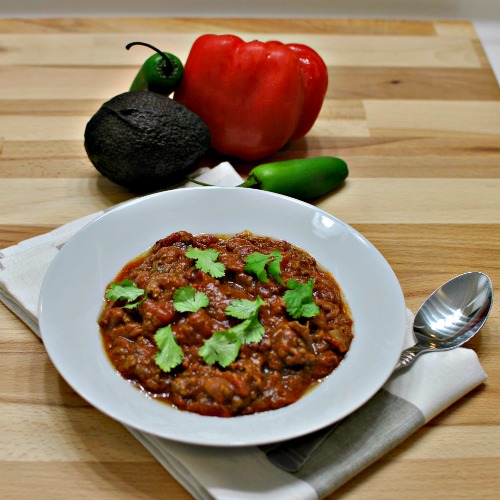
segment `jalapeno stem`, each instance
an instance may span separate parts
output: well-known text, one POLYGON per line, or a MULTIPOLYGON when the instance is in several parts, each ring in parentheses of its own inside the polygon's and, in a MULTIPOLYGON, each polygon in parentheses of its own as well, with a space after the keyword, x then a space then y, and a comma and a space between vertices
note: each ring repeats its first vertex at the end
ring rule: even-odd
POLYGON ((147 47, 155 51, 162 57, 166 64, 165 69, 165 77, 169 77, 170 75, 175 69, 172 63, 166 54, 154 46, 150 44, 143 42, 131 42, 126 45, 126 49, 129 50, 132 46, 139 45, 147 47))
POLYGON ((262 183, 251 171, 247 179, 242 183, 236 187, 253 188, 259 189, 262 184, 262 183))

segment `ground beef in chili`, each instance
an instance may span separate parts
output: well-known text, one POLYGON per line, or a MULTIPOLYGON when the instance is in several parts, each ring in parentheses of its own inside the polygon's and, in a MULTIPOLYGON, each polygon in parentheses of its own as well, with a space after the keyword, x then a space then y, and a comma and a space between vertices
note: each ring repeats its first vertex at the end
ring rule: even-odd
POLYGON ((204 234, 195 236, 187 232, 180 231, 160 240, 145 254, 127 264, 116 277, 116 283, 129 278, 147 292, 146 298, 134 309, 123 308, 123 302, 106 300, 98 321, 106 351, 112 363, 121 374, 152 397, 169 403, 180 409, 205 415, 228 417, 276 409, 294 403, 314 384, 331 373, 346 355, 353 337, 352 321, 338 285, 330 274, 320 267, 312 256, 287 242, 245 232, 226 237, 204 234), (255 299, 258 295, 266 302, 259 310, 259 320, 266 330, 261 342, 243 345, 236 360, 225 369, 217 364, 207 365, 197 351, 213 333, 233 326, 239 321, 225 314, 225 308, 235 299, 255 299), (280 264, 281 274, 284 284, 290 279, 305 283, 314 278, 313 298, 319 309, 319 314, 311 318, 292 319, 287 312, 283 298, 287 288, 272 278, 264 283, 244 270, 246 257, 255 252, 269 254, 275 250, 281 252, 283 258, 280 264), (158 349, 154 339, 155 331, 170 324, 176 340, 184 352, 182 363, 167 373, 161 370, 154 360, 158 349), (218 260, 227 267, 224 277, 216 279, 195 267, 195 262, 184 254, 189 247, 214 248, 219 252, 218 260), (173 307, 173 294, 182 286, 189 286, 208 295, 209 305, 193 313, 179 313, 173 307))

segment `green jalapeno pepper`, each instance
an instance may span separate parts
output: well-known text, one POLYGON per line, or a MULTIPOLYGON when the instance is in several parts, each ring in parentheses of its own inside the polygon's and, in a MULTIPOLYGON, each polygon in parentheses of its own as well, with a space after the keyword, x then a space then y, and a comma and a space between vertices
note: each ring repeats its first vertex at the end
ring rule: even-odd
MULTIPOLYGON (((315 158, 296 159, 259 165, 251 170, 248 175, 247 180, 236 187, 260 189, 285 195, 305 201, 310 201, 321 197, 339 186, 348 176, 348 166, 344 160, 334 157, 313 157, 315 158)), ((211 186, 210 185, 187 176, 187 180, 200 185, 211 186)))
POLYGON ((316 157, 314 158, 296 159, 259 165, 251 170, 246 181, 239 185, 239 187, 255 188, 285 195, 305 201, 309 201, 318 198, 339 186, 348 177, 348 167, 344 160, 333 157, 316 157))
POLYGON ((168 96, 177 88, 182 79, 184 71, 182 62, 174 55, 166 52, 162 52, 155 47, 147 43, 141 42, 131 42, 125 46, 128 51, 133 45, 141 45, 153 49, 156 53, 148 58, 144 63, 135 78, 130 88, 131 91, 138 90, 147 90, 168 96))

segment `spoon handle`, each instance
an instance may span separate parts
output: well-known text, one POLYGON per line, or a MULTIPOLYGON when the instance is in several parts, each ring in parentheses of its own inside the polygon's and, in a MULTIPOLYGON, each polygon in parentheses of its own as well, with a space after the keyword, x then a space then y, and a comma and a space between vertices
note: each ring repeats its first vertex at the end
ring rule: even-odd
POLYGON ((400 358, 394 370, 397 371, 403 368, 410 366, 414 361, 418 355, 424 351, 424 349, 420 347, 415 345, 401 352, 400 358))

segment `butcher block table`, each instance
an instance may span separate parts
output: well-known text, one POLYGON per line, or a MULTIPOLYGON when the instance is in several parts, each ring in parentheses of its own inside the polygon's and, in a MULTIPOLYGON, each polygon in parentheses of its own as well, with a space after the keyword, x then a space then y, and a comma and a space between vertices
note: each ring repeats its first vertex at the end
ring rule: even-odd
MULTIPOLYGON (((348 162, 351 174, 343 188, 315 203, 359 230, 380 250, 395 271, 409 307, 414 311, 437 286, 455 275, 472 270, 483 271, 500 288, 500 90, 472 25, 467 22, 373 20, 215 19, 46 19, 0 20, 0 249, 49 231, 69 221, 133 198, 134 194, 102 177, 92 166, 82 145, 85 124, 105 100, 125 91, 149 52, 142 47, 127 51, 124 45, 135 40, 147 41, 185 60, 194 39, 203 33, 234 33, 246 39, 275 40, 308 44, 321 54, 329 68, 330 84, 321 114, 309 135, 275 155, 272 160, 324 155, 340 156, 348 162)), ((9 310, 0 303, 0 493, 3 498, 135 498, 188 499, 190 496, 119 423, 92 408, 63 381, 46 355, 42 342, 9 310)), ((382 459, 332 494, 330 498, 497 498, 500 486, 500 308, 496 304, 483 331, 467 345, 476 351, 489 379, 430 422, 382 459)), ((243 176, 251 166, 232 162, 243 176)), ((203 163, 211 167, 218 160, 209 154, 203 163)))

